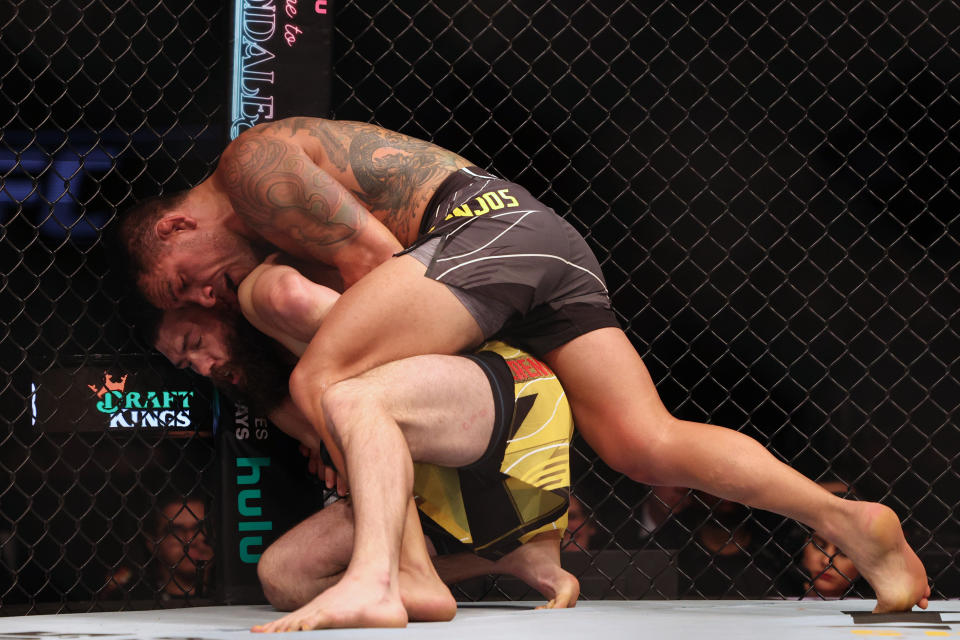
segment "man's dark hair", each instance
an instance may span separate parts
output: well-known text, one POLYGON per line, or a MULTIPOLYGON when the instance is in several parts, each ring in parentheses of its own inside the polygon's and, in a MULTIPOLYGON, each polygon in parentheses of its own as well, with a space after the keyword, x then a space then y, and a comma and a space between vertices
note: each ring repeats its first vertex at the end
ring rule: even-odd
MULTIPOLYGON (((188 503, 194 501, 201 502, 206 508, 207 498, 195 492, 181 492, 174 489, 165 489, 156 499, 155 505, 144 533, 153 537, 155 541, 162 539, 166 535, 168 527, 173 523, 168 516, 164 513, 164 509, 171 505, 176 505, 178 510, 190 510, 188 503)), ((199 514, 194 514, 199 521, 199 514)))
MULTIPOLYGON (((225 313, 218 316, 220 321, 226 323, 228 330, 226 334, 229 362, 212 367, 209 377, 215 387, 233 401, 245 404, 255 411, 266 415, 278 406, 288 393, 288 383, 293 367, 284 348, 272 339, 255 328, 240 313, 225 313), (238 386, 231 381, 235 372, 242 373, 242 383, 238 386)), ((136 326, 150 346, 155 349, 159 331, 166 313, 156 310, 145 302, 141 311, 136 317, 136 326)))
POLYGON ((169 195, 151 197, 134 205, 121 214, 116 230, 115 247, 119 252, 118 256, 127 266, 129 278, 135 281, 152 267, 152 258, 159 253, 159 245, 154 230, 156 224, 162 217, 182 204, 190 190, 182 190, 169 195))

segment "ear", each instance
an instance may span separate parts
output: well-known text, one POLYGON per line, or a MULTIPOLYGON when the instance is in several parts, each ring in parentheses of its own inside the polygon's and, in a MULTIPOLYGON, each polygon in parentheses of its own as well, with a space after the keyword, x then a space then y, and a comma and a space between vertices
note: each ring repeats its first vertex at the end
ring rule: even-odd
POLYGON ((156 224, 155 230, 159 238, 164 241, 171 239, 175 232, 195 230, 197 227, 197 220, 191 216, 175 213, 162 217, 156 224))

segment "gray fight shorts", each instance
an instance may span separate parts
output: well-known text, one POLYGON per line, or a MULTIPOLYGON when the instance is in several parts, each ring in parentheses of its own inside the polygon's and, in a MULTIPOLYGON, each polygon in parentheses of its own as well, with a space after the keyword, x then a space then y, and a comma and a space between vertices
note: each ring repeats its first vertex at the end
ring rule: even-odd
POLYGON ((478 322, 485 339, 497 337, 540 356, 587 332, 606 327, 618 327, 598 262, 582 236, 572 226, 519 185, 497 178, 473 166, 451 174, 438 188, 424 212, 419 240, 399 255, 410 254, 427 267, 426 276, 448 286, 478 322))

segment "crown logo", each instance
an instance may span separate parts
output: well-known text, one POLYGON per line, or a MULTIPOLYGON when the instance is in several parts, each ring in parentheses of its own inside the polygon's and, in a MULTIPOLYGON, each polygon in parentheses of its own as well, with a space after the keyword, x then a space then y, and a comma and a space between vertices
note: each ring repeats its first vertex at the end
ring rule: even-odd
POLYGON ((104 382, 98 387, 94 385, 87 385, 89 389, 95 393, 97 397, 101 399, 109 392, 116 391, 121 393, 124 391, 127 374, 124 375, 118 380, 108 373, 104 371, 104 382))

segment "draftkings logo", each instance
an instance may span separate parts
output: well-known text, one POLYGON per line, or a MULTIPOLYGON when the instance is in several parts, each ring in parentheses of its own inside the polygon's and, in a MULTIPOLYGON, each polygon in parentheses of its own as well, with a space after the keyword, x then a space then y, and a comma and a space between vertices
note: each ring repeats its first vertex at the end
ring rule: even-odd
POLYGON ((87 385, 97 398, 96 407, 97 411, 110 416, 109 427, 114 428, 188 428, 192 426, 191 407, 194 391, 126 391, 127 374, 117 378, 104 371, 103 380, 99 385, 87 385))

